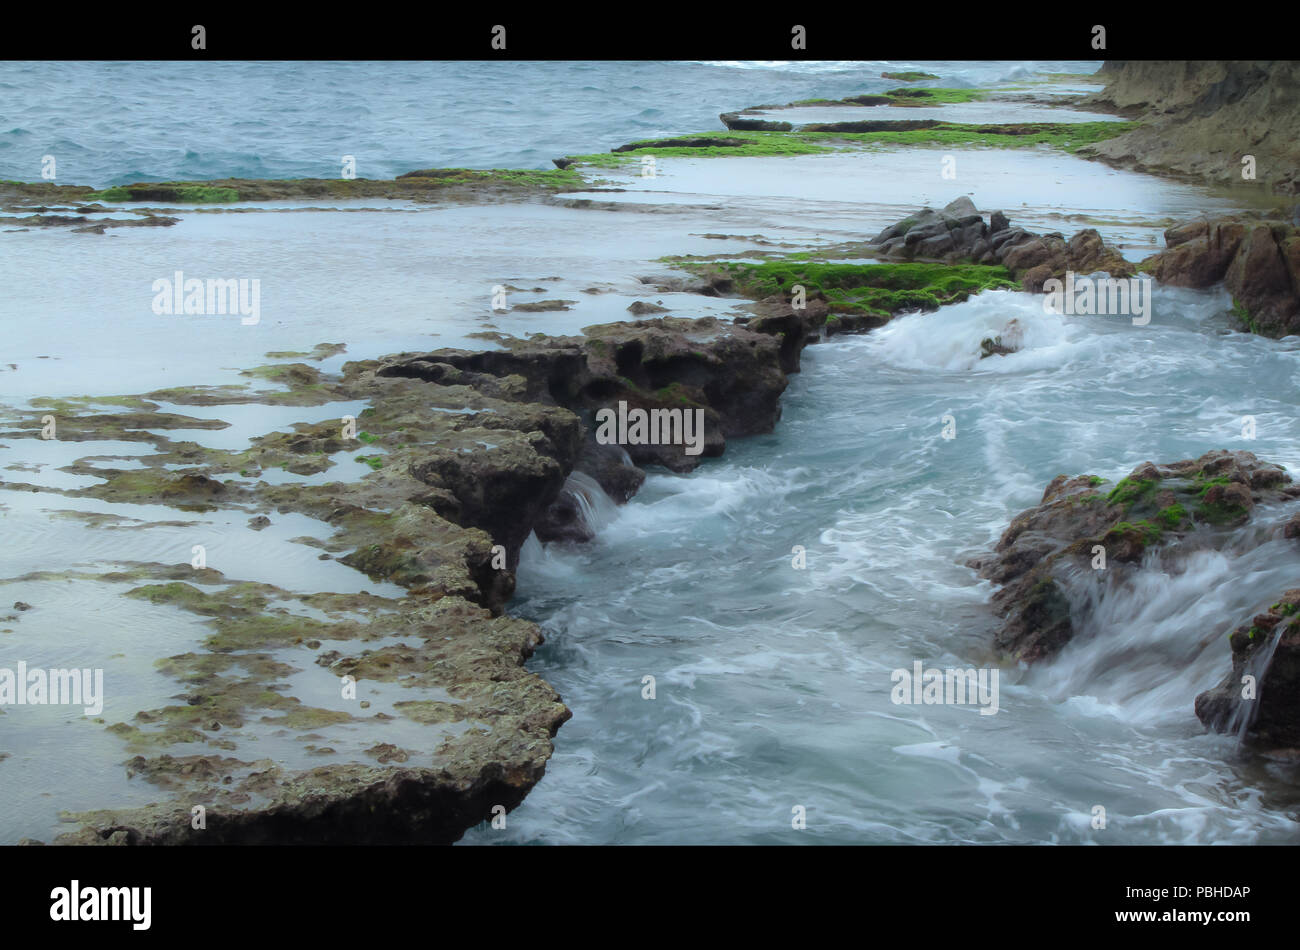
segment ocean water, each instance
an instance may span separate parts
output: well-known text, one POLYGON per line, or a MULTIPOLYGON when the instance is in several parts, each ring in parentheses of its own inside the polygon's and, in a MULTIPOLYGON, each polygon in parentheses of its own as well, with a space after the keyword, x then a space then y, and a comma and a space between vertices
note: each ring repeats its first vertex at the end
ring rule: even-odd
MULTIPOLYGON (((1218 448, 1248 448, 1300 475, 1295 402, 1300 346, 1230 332, 1224 294, 1159 290, 1151 325, 1046 314, 1031 296, 1002 291, 807 350, 775 433, 730 443, 726 455, 685 476, 652 473, 640 495, 620 509, 589 493, 598 539, 586 548, 527 546, 512 611, 542 623, 549 641, 528 664, 557 688, 575 715, 559 732, 547 775, 502 829, 474 828, 465 843, 1088 843, 1295 842, 1300 828, 1294 778, 1285 765, 1241 756, 1231 738, 1204 734, 1190 703, 1228 669, 1227 631, 1296 582, 1300 555, 1282 546, 1149 565, 1132 589, 1109 591, 1096 624, 1054 662, 1032 671, 1003 669, 999 712, 890 702, 892 670, 987 665, 992 589, 967 567, 1060 471, 1120 477, 1144 460, 1167 461, 1218 448), (979 361, 979 342, 1015 320, 1031 328, 1020 353, 979 361), (1241 441, 1239 419, 1254 414, 1259 438, 1241 441), (956 419, 957 438, 941 439, 942 416, 956 419), (1107 829, 1090 827, 1094 806, 1107 809, 1107 829), (807 829, 791 829, 794 808, 806 810, 807 829), (806 548, 806 569, 791 566, 794 546, 806 548), (655 676, 656 698, 642 699, 644 677, 655 676)), ((1049 150, 959 152, 957 181, 940 177, 941 149, 895 149, 774 159, 662 160, 655 180, 601 172, 613 185, 547 201, 487 206, 344 202, 322 211, 291 204, 182 211, 179 225, 84 235, 58 229, 0 232, 0 416, 39 397, 136 393, 163 386, 230 383, 269 352, 345 342, 348 351, 318 365, 445 346, 484 346, 479 330, 562 333, 625 318, 631 301, 659 302, 677 316, 736 315, 745 301, 656 293, 639 278, 671 272, 670 256, 812 249, 865 238, 922 204, 942 205, 961 194, 1032 229, 1072 232, 1088 221, 1133 260, 1153 252, 1168 219, 1237 209, 1248 199, 1114 169, 1049 150), (262 321, 154 315, 152 281, 175 273, 261 280, 262 321), (523 287, 511 300, 571 299, 563 313, 493 313, 493 285, 523 287)), ((881 70, 927 69, 948 85, 993 85, 1097 68, 1098 63, 279 63, 165 64, 0 62, 0 178, 37 180, 43 154, 56 155, 59 181, 99 185, 171 178, 338 176, 341 155, 355 154, 361 177, 387 177, 427 165, 545 168, 556 155, 604 150, 632 139, 720 128, 720 111, 882 90, 881 70)), ((264 580, 296 592, 361 590, 399 597, 300 542, 329 528, 296 515, 254 532, 240 512, 194 513, 0 490, 0 590, 39 608, 0 624, 0 655, 109 669, 108 723, 163 705, 178 691, 152 661, 192 649, 208 632, 192 614, 149 607, 98 581, 14 580, 34 570, 102 572, 127 562, 186 562, 197 533, 231 580, 264 580), (94 530, 69 510, 123 519, 94 530)), ((0 778, 9 797, 0 818, 0 842, 56 835, 58 810, 142 804, 158 794, 122 773, 123 745, 80 714, 0 715, 0 778)), ((141 443, 8 441, 0 447, 0 480, 67 489, 93 480, 61 469, 84 455, 129 468, 141 443)), ((259 433, 356 409, 341 404, 298 410, 261 406, 183 410, 232 425, 188 434, 206 445, 237 448, 259 433)), ((306 702, 322 696, 322 673, 308 669, 284 684, 306 702)), ((261 739, 267 756, 295 768, 303 753, 261 739)), ((1030 105, 1010 103, 1002 119, 1035 117, 1030 105)))
POLYGON ((635 139, 723 128, 717 115, 749 106, 877 92, 899 84, 879 77, 881 72, 925 69, 950 86, 978 86, 1027 79, 1042 71, 1092 73, 1101 63, 964 62, 927 64, 867 61, 794 63, 610 62, 160 63, 94 62, 0 63, 0 179, 39 180, 43 155, 54 155, 59 182, 103 186, 146 180, 339 177, 343 155, 355 156, 357 177, 384 178, 427 167, 551 168, 553 157, 604 151, 635 139))

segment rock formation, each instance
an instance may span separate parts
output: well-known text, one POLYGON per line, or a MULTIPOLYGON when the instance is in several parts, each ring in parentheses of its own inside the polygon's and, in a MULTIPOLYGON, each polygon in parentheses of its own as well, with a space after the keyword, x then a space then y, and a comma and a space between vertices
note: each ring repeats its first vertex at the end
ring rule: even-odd
POLYGON ((1064 585, 1070 573, 1092 570, 1099 549, 1104 552, 1107 571, 1114 574, 1134 569, 1147 550, 1188 534, 1246 523, 1258 504, 1300 497, 1300 490, 1281 467, 1257 459, 1252 453, 1215 450, 1195 459, 1161 465, 1145 462, 1103 494, 1100 477, 1059 475, 1048 485, 1039 505, 1018 515, 1003 534, 991 555, 972 560, 971 566, 1000 587, 991 603, 1004 622, 996 637, 996 647, 1013 659, 1033 662, 1053 656, 1074 637, 1076 619, 1064 585))
POLYGON ((1165 231, 1166 250, 1143 263, 1143 268, 1161 283, 1202 289, 1221 282, 1233 296, 1238 315, 1247 329, 1274 337, 1300 333, 1300 227, 1282 222, 1241 217, 1228 217, 1211 220, 1202 219, 1181 224, 1165 231))
POLYGON ((1300 750, 1300 625, 1295 618, 1300 612, 1300 589, 1289 589, 1265 612, 1236 628, 1229 638, 1232 650, 1232 670, 1218 686, 1196 696, 1195 714, 1209 728, 1242 736, 1257 746, 1270 749, 1300 750))
POLYGON ((1128 133, 1084 148, 1080 153, 1123 168, 1175 175, 1217 185, 1243 184, 1243 157, 1253 156, 1257 181, 1268 191, 1292 196, 1300 192, 1300 61, 1107 61, 1097 75, 1109 83, 1085 104, 1141 119, 1143 125, 1128 133))
POLYGON ((1136 267, 1112 248, 1107 247, 1095 229, 1080 231, 1067 241, 1062 234, 1040 235, 1012 225, 1002 211, 993 211, 987 222, 968 197, 962 195, 939 211, 927 208, 885 229, 867 243, 885 261, 927 260, 954 263, 964 261, 981 264, 1001 264, 1030 292, 1039 292, 1048 278, 1063 279, 1067 271, 1083 274, 1105 271, 1116 277, 1126 277, 1136 273, 1136 267))

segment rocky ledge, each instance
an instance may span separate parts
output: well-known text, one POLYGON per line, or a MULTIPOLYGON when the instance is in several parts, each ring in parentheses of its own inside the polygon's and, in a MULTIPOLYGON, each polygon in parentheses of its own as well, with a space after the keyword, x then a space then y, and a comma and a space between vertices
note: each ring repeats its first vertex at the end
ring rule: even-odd
MULTIPOLYGON (((682 473, 723 452, 728 439, 771 431, 781 414, 780 398, 804 348, 840 319, 831 305, 857 307, 864 327, 906 308, 932 307, 1005 282, 1002 268, 907 263, 875 265, 849 282, 861 299, 828 301, 845 283, 841 274, 802 306, 760 274, 710 272, 688 288, 709 295, 755 290, 754 314, 733 320, 660 318, 586 328, 578 337, 497 338, 498 350, 444 349, 345 364, 337 376, 298 361, 255 367, 244 375, 281 388, 184 387, 137 395, 37 401, 0 428, 6 438, 38 438, 45 414, 56 415, 60 439, 148 441, 156 450, 124 470, 81 459, 65 469, 98 480, 87 487, 61 488, 6 482, 4 488, 202 511, 243 511, 258 531, 279 514, 303 514, 330 525, 332 538, 295 538, 377 581, 405 587, 405 597, 294 592, 191 565, 140 564, 106 574, 63 572, 58 578, 140 583, 125 595, 194 614, 213 631, 199 648, 160 660, 160 672, 179 681, 178 703, 107 725, 133 755, 126 768, 169 797, 147 807, 66 815, 77 826, 60 843, 452 842, 468 828, 516 806, 543 775, 555 732, 571 714, 551 687, 522 666, 543 639, 536 625, 504 615, 522 545, 533 531, 543 541, 589 541, 582 496, 594 484, 618 504, 635 495, 650 464, 682 473), (317 405, 366 402, 351 429, 341 419, 307 423, 254 438, 244 451, 219 450, 168 437, 168 431, 223 428, 225 422, 160 411, 160 405, 317 405), (349 676, 359 687, 402 697, 384 710, 317 708, 295 697, 286 678, 312 669, 317 698, 349 676), (293 743, 336 763, 305 769, 244 752, 258 736, 293 743), (353 481, 321 481, 338 455, 355 453, 372 471, 353 481), (668 422, 669 432, 639 438, 624 424, 638 414, 668 422), (401 718, 422 726, 404 744, 383 738, 401 718), (274 467, 307 480, 260 478, 274 467), (204 828, 191 826, 194 805, 207 809, 204 828), (372 744, 358 763, 357 735, 372 744)), ((312 354, 267 354, 277 358, 325 359, 343 347, 324 343, 312 354)), ((112 516, 73 512, 93 523, 112 516)))
POLYGON ((54 411, 61 438, 78 442, 120 437, 152 442, 157 451, 129 470, 76 462, 71 468, 101 480, 88 488, 62 489, 7 483, 8 488, 203 511, 240 510, 260 529, 279 514, 306 514, 335 529, 328 540, 298 539, 374 579, 406 588, 405 598, 320 593, 302 595, 190 565, 147 565, 83 579, 138 583, 125 596, 196 614, 213 632, 198 649, 160 660, 160 672, 179 681, 181 702, 106 726, 126 745, 128 773, 157 786, 166 799, 148 807, 67 815, 77 826, 59 844, 124 844, 300 842, 452 842, 470 827, 516 806, 543 774, 557 728, 571 716, 557 693, 522 665, 544 638, 535 624, 503 615, 522 545, 534 529, 543 540, 587 540, 572 475, 584 472, 619 503, 635 494, 650 463, 681 472, 723 452, 727 438, 771 430, 780 414, 779 396, 787 385, 780 335, 708 318, 651 320, 587 328, 583 336, 516 340, 496 351, 445 350, 350 363, 335 377, 303 363, 277 364, 248 371, 287 388, 259 393, 240 387, 184 389, 51 405, 18 414, 5 437, 39 437, 41 415, 54 411), (293 432, 269 432, 238 453, 170 440, 166 430, 225 425, 157 411, 159 401, 182 405, 369 403, 350 431, 337 420, 296 425, 293 432), (695 442, 597 439, 601 410, 693 413, 695 442), (318 698, 349 676, 359 688, 397 700, 324 709, 298 700, 287 683, 297 673, 311 677, 318 698), (328 470, 337 454, 357 452, 373 471, 353 482, 258 480, 268 468, 310 477, 328 470), (304 770, 254 753, 269 737, 339 761, 304 770), (196 804, 207 810, 202 828, 191 825, 196 804), (413 722, 394 733, 393 719, 413 722), (105 402, 131 411, 101 411, 105 402))

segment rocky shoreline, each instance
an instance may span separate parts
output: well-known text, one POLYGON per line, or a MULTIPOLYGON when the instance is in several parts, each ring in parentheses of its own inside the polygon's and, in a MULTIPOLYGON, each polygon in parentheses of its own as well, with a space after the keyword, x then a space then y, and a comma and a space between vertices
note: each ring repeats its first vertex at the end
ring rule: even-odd
MULTIPOLYGON (((310 595, 301 601, 333 618, 327 623, 294 620, 270 606, 294 598, 285 590, 226 578, 212 568, 148 565, 103 580, 151 580, 126 595, 212 617, 206 651, 169 657, 165 671, 187 683, 186 705, 146 711, 110 727, 136 752, 127 769, 171 794, 173 800, 151 807, 67 816, 80 825, 56 844, 130 844, 298 842, 451 843, 468 828, 514 808, 543 774, 553 735, 570 714, 554 691, 522 665, 543 638, 535 624, 503 616, 522 544, 534 529, 543 540, 587 540, 567 478, 585 472, 616 500, 627 500, 645 479, 638 462, 688 472, 704 457, 720 455, 727 439, 772 430, 787 382, 778 335, 714 319, 661 319, 589 328, 584 336, 525 340, 500 351, 444 350, 349 364, 334 379, 303 363, 277 364, 261 374, 287 386, 278 403, 302 404, 361 399, 369 403, 349 438, 336 422, 297 425, 294 434, 268 433, 244 453, 217 452, 154 435, 144 471, 92 468, 104 483, 63 495, 163 504, 194 510, 239 509, 264 522, 293 511, 321 519, 336 530, 321 554, 409 590, 398 603, 359 595, 310 595), (176 745, 228 749, 225 733, 258 720, 306 735, 360 717, 312 707, 274 691, 285 675, 310 663, 356 682, 445 691, 448 700, 398 703, 400 711, 417 723, 471 725, 437 749, 434 768, 406 765, 406 751, 382 744, 369 751, 389 766, 336 765, 298 773, 216 752, 175 756, 176 745), (612 446, 595 441, 594 413, 621 404, 643 410, 699 410, 704 420, 702 456, 687 455, 683 445, 612 446), (246 483, 273 465, 303 474, 322 470, 332 453, 383 450, 372 473, 357 482, 310 485, 246 483), (195 803, 207 809, 204 828, 190 827, 195 803), (407 643, 374 646, 399 631, 407 643), (366 624, 343 618, 354 610, 368 613, 366 624), (187 582, 229 585, 220 594, 187 582), (342 641, 343 649, 321 650, 323 640, 342 641)), ((154 427, 192 427, 198 420, 152 413, 157 400, 208 405, 257 402, 269 394, 205 389, 113 397, 108 401, 137 407, 132 413, 77 413, 70 405, 58 413, 63 438, 89 441, 154 427)), ((27 413, 5 437, 36 437, 45 409, 27 413)), ((6 490, 54 491, 7 481, 6 490)))
MULTIPOLYGON (((1272 337, 1300 331, 1300 232, 1282 218, 1193 220, 1166 231, 1166 249, 1138 265, 1105 244, 1097 231, 1036 234, 961 197, 938 210, 923 208, 864 242, 877 263, 820 266, 794 261, 697 265, 693 283, 647 274, 646 286, 752 298, 751 316, 735 319, 666 317, 586 327, 581 335, 502 338, 499 350, 442 349, 347 363, 336 376, 304 363, 281 363, 247 372, 279 388, 168 390, 53 406, 62 439, 148 441, 155 450, 139 469, 81 466, 104 481, 90 488, 56 489, 6 480, 3 489, 246 513, 255 520, 302 513, 331 526, 320 555, 406 589, 402 600, 343 594, 299 595, 206 568, 146 563, 97 578, 136 584, 126 595, 203 617, 213 633, 200 650, 166 658, 162 670, 184 684, 183 702, 108 725, 133 753, 127 769, 157 787, 167 800, 144 808, 76 813, 58 844, 452 843, 469 828, 515 808, 544 774, 557 729, 572 716, 559 694, 523 665, 544 639, 536 624, 505 615, 522 546, 533 532, 542 542, 589 542, 579 474, 621 505, 637 493, 651 464, 683 473, 724 452, 728 440, 772 431, 804 348, 834 334, 870 331, 902 312, 930 310, 988 289, 1015 287, 1034 294, 1067 274, 1151 275, 1166 285, 1229 288, 1245 328, 1272 337), (308 706, 279 687, 289 674, 316 667, 336 680, 387 684, 423 697, 394 706, 410 721, 446 732, 428 765, 414 766, 412 751, 384 741, 365 751, 374 761, 296 770, 233 755, 228 733, 256 721, 308 738, 368 716, 308 706), (317 404, 366 401, 353 431, 340 418, 267 433, 242 452, 217 451, 155 432, 206 427, 203 420, 162 412, 159 405, 317 404), (600 413, 700 414, 699 452, 683 443, 597 439, 600 413), (277 484, 255 480, 267 469, 319 475, 340 452, 364 452, 373 471, 354 482, 277 484), (325 615, 309 624, 281 608, 295 600, 325 615), (201 830, 191 823, 195 804, 207 811, 201 830)), ((1227 529, 1258 523, 1257 543, 1300 537, 1292 504, 1300 495, 1285 471, 1248 453, 1215 450, 1193 460, 1143 464, 1112 487, 1095 475, 1059 476, 973 568, 999 587, 991 605, 1002 620, 994 646, 1008 662, 1046 663, 1070 642, 1087 610, 1078 579, 1100 569, 1116 585, 1148 559, 1224 544, 1227 529)), ((0 204, 31 213, 14 223, 104 233, 104 227, 173 225, 168 203, 367 198, 485 201, 525 199, 587 189, 575 158, 535 178, 431 168, 387 182, 346 181, 165 183, 98 192, 73 186, 0 184, 0 204), (106 222, 87 215, 112 211, 98 201, 142 203, 135 217, 106 222)), ((1300 747, 1298 591, 1288 589, 1274 606, 1232 633, 1232 670, 1190 710, 1211 730, 1234 732, 1268 752, 1300 747), (1260 703, 1245 707, 1239 686, 1247 674, 1258 680, 1260 703)), ((1096 157, 1118 162, 1153 144, 1154 125, 1090 146, 1096 157)), ((749 149, 758 140, 713 138, 630 144, 622 155, 649 149, 749 149)), ((1140 102, 1130 64, 1121 64, 1116 82, 1094 101, 1132 110, 1140 102)), ((0 437, 36 438, 47 408, 21 413, 0 437)), ((985 340, 985 358, 1014 352, 1014 342, 985 340)), ((730 130, 758 121, 739 112, 722 117, 730 130)), ((1267 181, 1278 193, 1296 193, 1284 173, 1267 181)), ((903 131, 942 132, 941 124, 919 120, 903 131)), ((877 129, 826 127, 809 132, 870 133, 877 129)), ((1216 87, 1233 104, 1230 76, 1216 87)), ((907 105, 897 89, 884 105, 907 105)), ((1193 162, 1185 173, 1217 175, 1193 162)))
MULTIPOLYGON (((455 841, 464 830, 518 804, 544 771, 554 733, 570 714, 554 691, 522 666, 543 638, 536 625, 503 616, 523 541, 535 530, 541 541, 589 541, 571 475, 583 473, 620 504, 636 494, 649 464, 684 473, 724 451, 728 439, 771 431, 780 417, 780 398, 804 348, 838 323, 835 332, 862 330, 935 295, 936 286, 912 293, 886 297, 878 316, 855 323, 821 287, 796 304, 792 289, 756 298, 753 315, 733 320, 662 318, 590 327, 580 336, 503 339, 501 350, 438 350, 346 364, 336 378, 305 363, 272 364, 246 373, 284 389, 252 392, 236 387, 171 390, 98 399, 130 411, 88 412, 76 404, 54 405, 64 439, 144 438, 156 448, 141 471, 82 466, 104 481, 90 488, 57 490, 71 497, 164 504, 194 510, 239 509, 262 521, 295 511, 322 520, 336 530, 321 554, 409 591, 389 620, 305 625, 276 617, 269 605, 293 598, 288 592, 182 566, 139 565, 128 580, 150 581, 127 595, 214 618, 208 651, 169 657, 166 670, 190 685, 187 704, 139 713, 133 721, 110 725, 136 754, 128 769, 173 795, 169 804, 68 816, 80 825, 58 844, 294 841, 455 841), (437 750, 442 768, 412 768, 403 749, 379 745, 371 752, 390 766, 337 765, 296 772, 232 756, 222 733, 258 719, 301 731, 321 730, 335 715, 268 691, 286 673, 285 660, 325 667, 333 676, 444 690, 455 702, 411 702, 403 712, 420 723, 490 723, 489 737, 470 729, 437 750), (213 406, 268 402, 308 406, 354 399, 369 403, 350 436, 335 421, 297 425, 293 434, 267 433, 243 453, 215 451, 146 430, 199 427, 198 419, 157 412, 159 402, 213 406), (698 454, 674 442, 613 445, 596 440, 598 412, 622 406, 629 410, 699 412, 704 424, 698 454), (354 483, 247 484, 270 467, 307 475, 326 470, 334 453, 372 451, 375 471, 354 483), (423 644, 358 648, 398 630, 423 638, 423 644), (175 745, 216 746, 216 752, 176 756, 175 745), (190 828, 194 803, 206 808, 205 828, 190 828), (228 584, 224 594, 204 592, 188 582, 228 584), (351 649, 320 649, 325 639, 357 642, 351 649)), ((918 267, 917 280, 934 275, 922 262, 860 267, 865 291, 918 267)), ((746 290, 745 280, 710 271, 685 289, 708 295, 746 290)), ((315 595, 302 600, 329 613, 368 608, 366 597, 315 595)), ((24 413, 7 437, 36 437, 46 408, 24 413)), ((56 491, 7 481, 7 490, 56 491)))

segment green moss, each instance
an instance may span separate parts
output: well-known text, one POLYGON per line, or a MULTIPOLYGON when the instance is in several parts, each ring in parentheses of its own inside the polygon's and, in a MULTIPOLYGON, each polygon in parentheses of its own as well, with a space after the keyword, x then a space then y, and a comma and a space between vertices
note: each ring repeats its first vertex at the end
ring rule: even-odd
POLYGON ((205 612, 203 608, 209 603, 211 597, 191 585, 180 582, 167 583, 169 584, 147 586, 133 589, 127 592, 125 596, 145 600, 153 604, 172 604, 194 612, 205 612))
POLYGON ((1247 332, 1258 333, 1259 331, 1258 323, 1245 306, 1234 297, 1232 306, 1230 311, 1247 332))
POLYGON ((494 184, 523 187, 556 189, 573 187, 585 184, 581 176, 574 170, 568 168, 536 170, 526 169, 497 169, 481 170, 462 168, 436 168, 414 171, 398 176, 397 181, 410 181, 417 179, 423 182, 434 182, 446 186, 480 184, 494 184))
POLYGON ((1106 480, 1098 476, 1089 476, 1089 486, 1096 487, 1104 483, 1106 480))
MULTIPOLYGON (((967 299, 970 295, 991 289, 1018 287, 1004 268, 984 265, 951 265, 931 263, 858 264, 820 263, 790 259, 778 259, 757 264, 734 262, 723 265, 738 291, 747 296, 759 298, 786 292, 794 283, 804 286, 809 296, 822 295, 840 312, 872 314, 887 316, 907 310, 933 310, 942 305, 967 299)), ((705 272, 709 267, 696 265, 692 269, 705 272)))
POLYGON ((284 715, 276 717, 263 717, 262 722, 298 730, 317 730, 337 723, 351 721, 354 717, 349 713, 312 707, 300 706, 288 710, 284 715))
MULTIPOLYGON (((657 158, 686 157, 782 157, 824 153, 847 147, 958 147, 1025 148, 1045 145, 1072 152, 1137 128, 1136 122, 1083 122, 1079 123, 1031 123, 985 124, 937 123, 932 128, 887 130, 864 132, 764 131, 690 134, 652 142, 634 143, 626 151, 570 156, 568 160, 575 164, 602 167, 615 167, 639 164, 643 155, 652 155, 657 158), (698 140, 702 138, 725 139, 741 144, 698 147, 670 145, 674 141, 698 140)), ((935 103, 934 99, 903 97, 898 102, 935 103)), ((976 93, 972 90, 955 90, 959 94, 976 93)))
POLYGON ((643 155, 651 155, 657 159, 668 157, 777 157, 825 153, 833 150, 830 144, 811 141, 806 134, 792 132, 730 132, 723 135, 712 133, 679 136, 654 142, 630 143, 633 147, 624 151, 571 156, 567 159, 574 164, 602 167, 617 167, 627 165, 640 165, 643 155), (700 147, 667 145, 661 143, 674 141, 697 140, 701 138, 725 139, 744 143, 737 145, 717 145, 700 147))
POLYGON ((1126 122, 1086 122, 1082 123, 1035 123, 996 125, 941 123, 931 128, 861 133, 801 133, 809 142, 838 138, 850 144, 873 145, 957 147, 974 146, 1001 148, 1023 148, 1047 145, 1071 152, 1135 129, 1138 123, 1126 122))
POLYGON ((274 359, 299 359, 306 358, 316 360, 322 360, 346 351, 346 344, 321 343, 315 345, 311 351, 272 351, 265 353, 266 357, 274 359))
POLYGON ((1194 487, 1197 491, 1198 497, 1204 498, 1211 488, 1217 486, 1225 486, 1231 483, 1231 480, 1225 476, 1220 476, 1209 479, 1205 479, 1202 472, 1195 478, 1194 487))
POLYGON ((431 168, 411 172, 392 180, 348 179, 229 179, 207 182, 134 183, 87 193, 82 200, 129 202, 225 203, 236 201, 250 201, 377 197, 398 198, 439 192, 448 189, 485 188, 491 190, 554 190, 584 188, 588 183, 574 169, 499 169, 431 168))
POLYGON ((1248 514, 1248 510, 1244 506, 1230 504, 1222 502, 1203 502, 1196 507, 1195 512, 1196 520, 1218 526, 1236 523, 1248 514))
POLYGON ((1106 533, 1106 540, 1118 539, 1133 534, 1139 535, 1144 545, 1150 546, 1160 540, 1162 533, 1161 526, 1146 520, 1142 520, 1134 523, 1123 521, 1116 524, 1106 533))
POLYGON ((889 90, 883 94, 895 100, 895 105, 932 105, 965 103, 984 99, 988 97, 983 91, 974 89, 905 87, 889 90))
POLYGON ((362 431, 357 436, 358 440, 368 444, 372 444, 380 440, 378 437, 368 432, 362 431))
POLYGON ((1155 490, 1157 482, 1152 480, 1126 478, 1120 480, 1115 487, 1107 496, 1107 504, 1128 505, 1144 497, 1155 490))
POLYGON ((383 465, 382 456, 375 455, 373 456, 357 456, 356 461, 369 465, 373 470, 379 470, 383 465))
POLYGON ((164 183, 158 184, 142 183, 133 185, 113 187, 86 195, 86 200, 97 200, 115 202, 150 201, 173 201, 187 203, 227 203, 240 200, 239 192, 235 188, 217 186, 201 183, 164 183))
POLYGON ((1187 519, 1187 512, 1181 504, 1175 503, 1163 509, 1155 515, 1155 519, 1165 530, 1177 530, 1187 519))
POLYGON ((902 71, 898 72, 882 72, 881 77, 898 81, 911 82, 929 80, 936 80, 940 77, 936 75, 920 71, 902 71))
POLYGON ((120 202, 128 201, 132 200, 131 193, 121 186, 116 186, 111 188, 91 193, 86 199, 90 200, 120 202))

